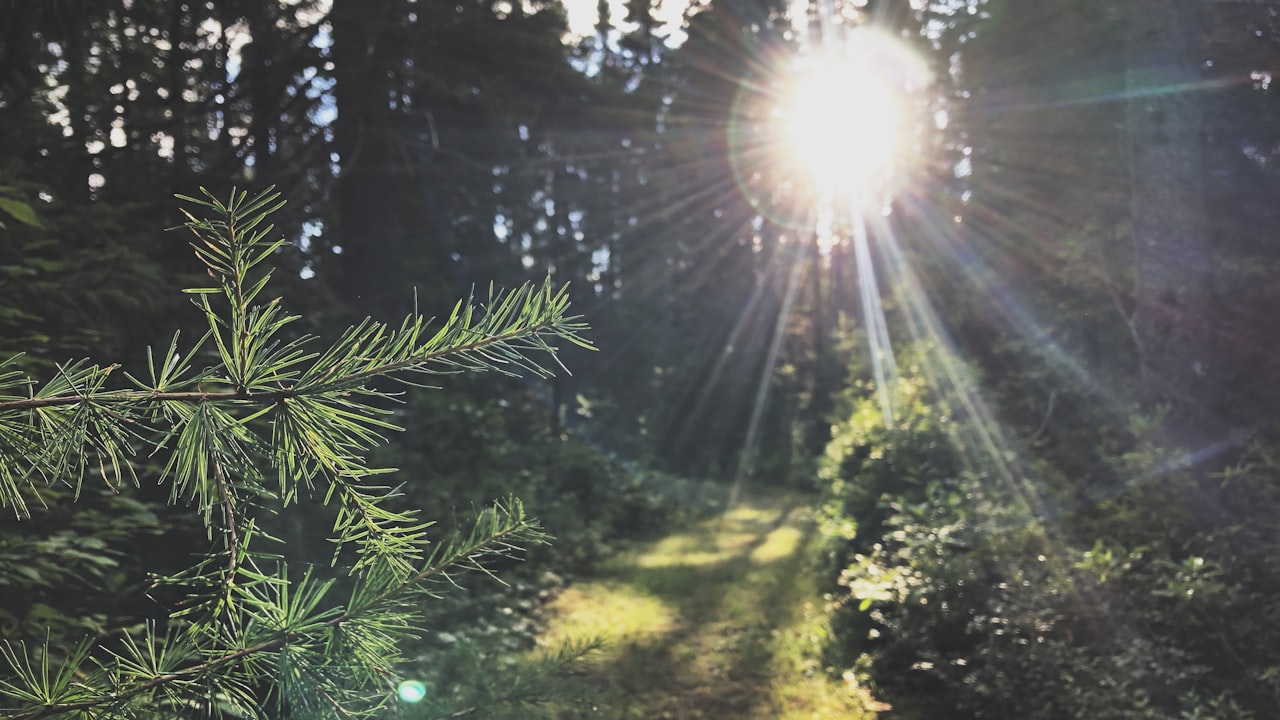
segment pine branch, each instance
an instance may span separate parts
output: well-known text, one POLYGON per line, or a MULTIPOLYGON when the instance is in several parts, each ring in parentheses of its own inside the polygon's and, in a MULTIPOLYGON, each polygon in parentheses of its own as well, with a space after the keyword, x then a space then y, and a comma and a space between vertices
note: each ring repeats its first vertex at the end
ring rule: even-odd
POLYGON ((151 677, 134 686, 124 686, 88 699, 63 703, 53 702, 0 715, 0 720, 30 720, 86 711, 127 701, 171 683, 194 680, 213 672, 236 667, 252 657, 315 638, 318 630, 333 629, 376 612, 387 603, 405 597, 406 593, 436 577, 445 575, 451 566, 469 562, 473 568, 480 567, 474 563, 486 556, 501 552, 517 540, 541 540, 536 523, 525 518, 522 505, 513 499, 509 510, 497 505, 481 513, 467 539, 451 544, 416 573, 348 606, 346 610, 321 612, 325 617, 306 632, 282 632, 270 638, 176 670, 151 677))
MULTIPOLYGON (((141 435, 174 409, 225 406, 236 409, 249 419, 264 413, 286 414, 297 411, 292 402, 320 400, 326 414, 337 413, 334 402, 349 403, 354 397, 388 397, 385 393, 367 387, 370 380, 382 377, 406 379, 405 375, 495 371, 512 374, 521 369, 546 377, 551 372, 526 357, 532 350, 555 356, 547 337, 557 337, 590 348, 578 335, 583 325, 568 315, 565 289, 554 293, 548 283, 538 289, 527 285, 508 295, 492 294, 486 312, 477 312, 474 305, 461 303, 438 331, 425 340, 427 323, 420 315, 409 316, 395 333, 382 324, 366 320, 337 341, 291 383, 262 388, 254 379, 252 367, 243 374, 252 386, 220 391, 162 390, 184 382, 172 372, 152 373, 156 387, 142 390, 102 390, 106 378, 117 366, 98 367, 82 362, 64 367, 57 380, 25 398, 0 400, 0 438, 13 448, 44 444, 46 452, 61 451, 61 464, 29 463, 35 472, 50 466, 49 479, 82 478, 86 471, 84 444, 97 444, 111 464, 101 475, 112 485, 131 469, 122 456, 136 454, 133 443, 153 444, 141 435), (40 413, 41 425, 5 424, 5 417, 31 412, 40 413), (45 441, 26 437, 40 426, 45 441)), ((347 418, 343 432, 359 440, 353 447, 366 449, 382 438, 356 431, 356 425, 399 429, 375 420, 381 409, 361 402, 342 414, 347 418)), ((12 473, 0 473, 0 502, 14 506, 20 516, 25 514, 12 473)), ((222 382, 232 384, 236 371, 218 375, 210 369, 187 378, 187 383, 222 382)), ((28 461, 28 453, 8 453, 0 442, 0 462, 16 466, 28 461)), ((370 469, 356 466, 338 469, 343 474, 360 474, 370 469)), ((9 385, 34 387, 32 380, 17 376, 9 385)), ((165 368, 183 365, 179 360, 169 360, 165 368)), ((177 354, 176 339, 169 352, 171 358, 177 354)), ((300 346, 292 355, 306 358, 300 346)), ((244 428, 247 419, 235 420, 244 428)), ((293 493, 283 487, 286 498, 293 493)))
POLYGON ((414 384, 413 376, 486 371, 550 375, 549 369, 529 356, 538 352, 556 360, 555 338, 587 347, 578 318, 568 315, 568 292, 545 283, 458 303, 437 330, 415 311, 396 328, 369 319, 349 329, 322 353, 309 350, 313 337, 287 337, 283 330, 297 318, 284 312, 278 299, 260 302, 271 274, 263 265, 283 243, 266 239, 272 228, 264 219, 281 204, 271 191, 251 197, 233 191, 230 200, 183 198, 213 211, 214 219, 187 218, 194 252, 217 286, 189 289, 208 324, 205 336, 183 354, 176 333, 159 362, 148 349, 149 383, 125 373, 133 388, 106 389, 116 367, 73 361, 42 386, 14 367, 14 358, 0 361, 0 501, 25 512, 19 485, 39 478, 80 483, 92 469, 110 484, 133 472, 128 455, 168 452, 161 479, 171 479, 171 500, 196 500, 210 539, 220 531, 223 550, 160 582, 193 589, 194 596, 172 615, 169 632, 157 639, 149 626, 143 643, 123 632, 106 660, 86 642, 53 674, 45 646, 38 671, 26 651, 0 642, 0 658, 14 671, 13 680, 0 676, 0 694, 21 706, 0 711, 0 720, 30 720, 62 714, 110 718, 199 706, 221 716, 221 702, 255 715, 258 702, 250 688, 266 686, 304 716, 366 717, 384 702, 374 689, 398 655, 397 640, 409 633, 415 594, 432 595, 461 571, 490 572, 484 560, 545 539, 514 499, 481 512, 470 532, 433 547, 416 512, 390 508, 398 491, 368 484, 368 477, 387 472, 366 466, 365 453, 385 441, 382 431, 399 429, 385 418, 387 393, 368 385, 378 377, 414 384), (263 498, 286 504, 319 476, 328 483, 324 501, 339 500, 334 524, 335 558, 354 547, 352 596, 337 607, 323 602, 335 580, 291 579, 282 557, 248 550, 254 539, 264 537, 251 514, 263 498), (196 372, 191 363, 208 346, 215 352, 216 365, 196 372), (273 467, 281 479, 279 495, 266 491, 264 466, 273 467))
POLYGON ((238 522, 229 486, 221 463, 215 459, 213 463, 215 479, 218 488, 220 501, 222 508, 226 537, 226 548, 228 556, 228 566, 225 574, 228 590, 234 585, 240 551, 240 541, 237 528, 238 522))
POLYGON ((84 403, 134 405, 139 403, 170 402, 200 403, 205 402, 252 402, 270 404, 293 398, 320 395, 380 377, 391 376, 399 372, 416 370, 448 361, 454 356, 478 356, 488 351, 510 346, 513 341, 535 334, 560 334, 567 326, 562 318, 552 318, 543 322, 489 336, 480 336, 468 343, 430 351, 401 360, 386 363, 332 378, 323 384, 262 390, 240 389, 220 392, 106 391, 0 401, 0 413, 77 405, 84 403))

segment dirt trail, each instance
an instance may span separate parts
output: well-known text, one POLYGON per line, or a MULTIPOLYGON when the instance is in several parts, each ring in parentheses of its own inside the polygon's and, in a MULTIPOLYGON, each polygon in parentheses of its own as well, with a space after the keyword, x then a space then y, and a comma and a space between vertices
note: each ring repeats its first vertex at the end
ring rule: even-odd
POLYGON ((826 675, 814 657, 826 629, 816 608, 817 582, 803 555, 812 533, 806 503, 799 498, 778 497, 745 501, 728 514, 623 553, 593 577, 574 583, 553 603, 550 627, 540 642, 550 648, 566 640, 599 637, 607 642, 577 681, 598 696, 595 701, 559 710, 556 718, 762 720, 841 718, 847 720, 875 717, 866 694, 826 675))

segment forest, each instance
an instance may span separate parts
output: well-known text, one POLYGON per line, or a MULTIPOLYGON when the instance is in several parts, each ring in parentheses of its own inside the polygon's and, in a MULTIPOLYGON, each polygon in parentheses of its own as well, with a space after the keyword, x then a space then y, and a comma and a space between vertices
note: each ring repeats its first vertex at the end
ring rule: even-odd
POLYGON ((1252 0, 0 0, 0 720, 51 718, 849 718, 991 720, 1269 720, 1280 713, 1280 390, 1280 242, 1280 28, 1280 3, 1252 0))

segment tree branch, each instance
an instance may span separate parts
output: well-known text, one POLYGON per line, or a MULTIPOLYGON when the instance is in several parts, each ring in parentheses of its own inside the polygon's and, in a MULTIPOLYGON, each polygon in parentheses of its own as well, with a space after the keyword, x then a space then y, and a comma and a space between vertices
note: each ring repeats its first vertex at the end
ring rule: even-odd
POLYGON ((215 478, 218 488, 226 530, 226 545, 229 557, 226 575, 226 590, 229 594, 235 583, 235 577, 237 569, 240 543, 233 501, 221 462, 215 458, 213 464, 215 478))
MULTIPOLYGON (((112 695, 68 703, 53 703, 18 711, 7 715, 0 715, 0 720, 35 720, 65 713, 76 713, 109 704, 125 701, 169 683, 194 678, 213 670, 233 665, 253 655, 274 650, 293 643, 315 633, 311 632, 284 632, 273 638, 248 647, 240 648, 210 660, 206 660, 186 668, 155 676, 133 687, 127 687, 112 695)), ((503 543, 509 537, 532 527, 528 522, 519 522, 483 536, 452 552, 442 552, 437 559, 419 572, 395 585, 358 606, 351 607, 312 626, 317 629, 334 627, 363 615, 389 599, 444 572, 447 567, 465 559, 474 558, 490 546, 503 543)))
POLYGON ((299 397, 325 394, 333 385, 354 383, 432 363, 455 355, 471 353, 533 334, 539 334, 555 329, 560 323, 559 318, 502 333, 483 337, 472 342, 422 354, 400 361, 376 366, 359 372, 341 376, 321 386, 294 387, 253 391, 247 389, 218 392, 191 391, 187 392, 117 391, 0 401, 0 412, 69 406, 85 402, 108 404, 173 401, 198 403, 203 402, 236 401, 268 403, 299 397))

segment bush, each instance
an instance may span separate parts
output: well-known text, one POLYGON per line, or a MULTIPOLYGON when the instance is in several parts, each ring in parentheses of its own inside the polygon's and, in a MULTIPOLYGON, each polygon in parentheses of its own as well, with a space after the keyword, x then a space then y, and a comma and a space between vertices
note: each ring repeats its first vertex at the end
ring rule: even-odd
MULTIPOLYGON (((895 387, 895 420, 889 425, 867 388, 855 387, 835 428, 820 473, 824 496, 823 534, 837 614, 829 664, 859 669, 896 704, 947 718, 1273 718, 1280 710, 1279 674, 1272 650, 1280 640, 1280 601, 1271 590, 1280 576, 1276 549, 1277 511, 1275 441, 1257 440, 1232 468, 1218 475, 1192 471, 1177 454, 1135 441, 1093 470, 1094 476, 1122 478, 1107 492, 1080 492, 1081 485, 1059 470, 1054 454, 1009 447, 1024 459, 1016 475, 1005 475, 1000 460, 973 450, 964 422, 951 416, 952 397, 912 376, 895 387), (1215 510, 1202 506, 1207 496, 1220 506, 1215 510)), ((1117 436, 1142 437, 1126 428, 1110 428, 1117 436)))

